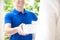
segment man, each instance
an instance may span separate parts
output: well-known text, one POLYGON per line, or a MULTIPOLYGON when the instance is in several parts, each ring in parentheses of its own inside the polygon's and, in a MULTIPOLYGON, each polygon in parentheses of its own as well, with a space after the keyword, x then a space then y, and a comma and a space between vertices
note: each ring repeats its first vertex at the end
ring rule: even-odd
POLYGON ((14 10, 13 10, 5 15, 5 33, 11 35, 10 40, 32 40, 32 34, 25 34, 23 30, 24 23, 25 24, 32 24, 32 21, 37 21, 37 18, 35 14, 25 9, 24 8, 24 1, 26 0, 14 0, 14 4, 15 6, 14 10))

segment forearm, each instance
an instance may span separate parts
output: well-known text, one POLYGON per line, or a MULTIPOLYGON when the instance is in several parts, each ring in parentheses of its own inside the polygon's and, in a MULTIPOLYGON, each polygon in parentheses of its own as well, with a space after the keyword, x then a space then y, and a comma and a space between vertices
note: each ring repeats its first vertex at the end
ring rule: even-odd
POLYGON ((8 35, 12 35, 16 33, 17 33, 18 29, 17 31, 17 28, 7 28, 6 30, 5 28, 5 33, 8 35))
POLYGON ((11 28, 11 24, 5 24, 5 33, 8 35, 12 35, 16 33, 20 34, 21 35, 26 35, 23 30, 23 24, 21 24, 17 27, 13 28, 11 28))

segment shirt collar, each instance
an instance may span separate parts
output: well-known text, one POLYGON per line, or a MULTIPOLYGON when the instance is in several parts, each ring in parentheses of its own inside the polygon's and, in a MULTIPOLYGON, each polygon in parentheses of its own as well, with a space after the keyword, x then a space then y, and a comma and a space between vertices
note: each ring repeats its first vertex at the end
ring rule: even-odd
MULTIPOLYGON (((21 14, 22 14, 22 12, 17 11, 19 10, 13 9, 13 12, 18 15, 21 14)), ((23 13, 26 14, 27 13, 25 9, 24 8, 24 12, 23 13)))

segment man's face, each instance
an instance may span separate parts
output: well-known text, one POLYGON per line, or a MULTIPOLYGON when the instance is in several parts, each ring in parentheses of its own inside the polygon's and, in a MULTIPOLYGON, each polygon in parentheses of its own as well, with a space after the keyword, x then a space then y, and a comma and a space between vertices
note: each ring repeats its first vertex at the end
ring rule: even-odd
POLYGON ((14 5, 19 7, 23 7, 24 5, 24 0, 14 0, 14 5))

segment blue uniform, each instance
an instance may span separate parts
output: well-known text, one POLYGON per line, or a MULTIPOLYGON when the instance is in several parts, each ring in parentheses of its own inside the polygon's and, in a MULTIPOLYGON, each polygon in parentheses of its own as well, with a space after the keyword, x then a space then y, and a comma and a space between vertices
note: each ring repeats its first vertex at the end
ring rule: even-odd
MULTIPOLYGON (((20 12, 15 9, 5 15, 5 25, 7 23, 11 23, 11 28, 18 27, 21 23, 28 24, 32 24, 32 21, 37 21, 37 17, 34 13, 29 11, 25 9, 24 10, 24 14, 21 13, 23 12, 20 12)), ((16 34, 11 35, 10 40, 32 40, 32 34, 29 34, 25 36, 19 35, 18 33, 14 33, 16 34)))

